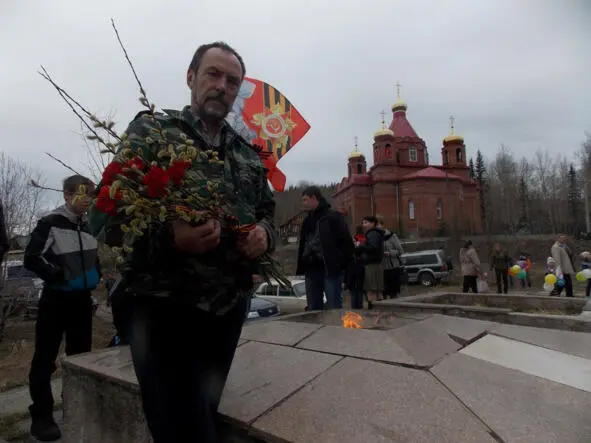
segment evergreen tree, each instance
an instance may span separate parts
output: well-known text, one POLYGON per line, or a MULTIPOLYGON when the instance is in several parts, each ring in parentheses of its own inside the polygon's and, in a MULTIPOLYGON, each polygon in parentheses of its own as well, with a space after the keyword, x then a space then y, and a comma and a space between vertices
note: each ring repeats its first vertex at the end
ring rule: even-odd
POLYGON ((577 174, 572 162, 569 167, 568 176, 568 205, 571 231, 578 234, 581 228, 579 221, 580 207, 582 202, 581 193, 577 179, 577 174))
POLYGON ((475 179, 475 168, 473 160, 473 158, 470 158, 469 163, 469 175, 470 179, 475 179))
POLYGON ((480 150, 478 150, 477 153, 474 171, 475 178, 479 185, 479 191, 482 223, 486 230, 486 208, 487 186, 487 174, 486 167, 484 163, 484 159, 482 154, 480 150))

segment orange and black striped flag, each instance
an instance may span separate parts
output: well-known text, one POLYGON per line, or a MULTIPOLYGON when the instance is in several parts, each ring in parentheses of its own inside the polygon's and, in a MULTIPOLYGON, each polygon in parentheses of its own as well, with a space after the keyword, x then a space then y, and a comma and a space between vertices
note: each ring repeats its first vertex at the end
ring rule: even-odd
POLYGON ((237 132, 253 144, 262 146, 264 155, 265 165, 269 170, 268 178, 274 189, 281 191, 285 188, 286 176, 277 168, 276 163, 293 148, 298 141, 308 132, 310 126, 295 107, 282 93, 272 86, 262 81, 246 77, 243 83, 228 120, 237 132))

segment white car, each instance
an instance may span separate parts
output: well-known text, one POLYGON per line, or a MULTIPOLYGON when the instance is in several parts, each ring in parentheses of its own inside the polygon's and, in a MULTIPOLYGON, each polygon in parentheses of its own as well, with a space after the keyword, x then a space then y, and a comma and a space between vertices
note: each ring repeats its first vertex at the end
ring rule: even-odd
MULTIPOLYGON (((291 289, 280 285, 277 281, 269 283, 265 282, 261 283, 257 288, 255 292, 256 297, 271 301, 279 305, 282 313, 294 313, 304 311, 307 306, 305 279, 296 277, 289 279, 292 285, 291 289)), ((326 303, 326 296, 323 296, 324 303, 326 303)))

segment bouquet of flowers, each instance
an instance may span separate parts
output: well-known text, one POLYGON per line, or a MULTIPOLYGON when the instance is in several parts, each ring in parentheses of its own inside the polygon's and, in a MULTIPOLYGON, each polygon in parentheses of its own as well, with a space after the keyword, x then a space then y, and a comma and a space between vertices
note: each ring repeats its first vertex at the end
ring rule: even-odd
MULTIPOLYGON (((120 246, 112 248, 119 263, 125 262, 128 255, 132 254, 134 245, 139 238, 160 230, 177 219, 196 226, 212 219, 220 221, 226 235, 238 241, 248 235, 255 227, 255 223, 240 225, 238 219, 232 214, 230 205, 226 205, 223 184, 224 163, 218 156, 218 151, 199 149, 191 138, 181 132, 173 137, 162 128, 155 114, 155 105, 150 102, 121 41, 117 30, 113 22, 115 33, 140 89, 140 102, 146 109, 145 118, 151 118, 153 123, 151 133, 138 143, 137 138, 133 140, 133 146, 126 133, 120 134, 114 132, 114 122, 100 119, 88 111, 52 80, 46 70, 42 70, 41 75, 50 82, 90 132, 89 139, 104 145, 104 153, 115 156, 104 171, 94 204, 97 209, 106 215, 126 221, 120 226, 123 233, 123 240, 120 246)), ((289 280, 283 275, 279 265, 269 254, 264 254, 257 259, 258 274, 267 281, 273 279, 286 286, 291 287, 289 280)), ((255 148, 262 160, 266 154, 259 146, 255 148)))

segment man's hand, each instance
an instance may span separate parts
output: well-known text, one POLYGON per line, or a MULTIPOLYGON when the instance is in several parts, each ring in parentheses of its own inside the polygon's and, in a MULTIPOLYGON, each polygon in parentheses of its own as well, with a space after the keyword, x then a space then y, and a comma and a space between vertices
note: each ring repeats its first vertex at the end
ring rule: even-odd
POLYGON ((205 224, 195 227, 190 226, 188 223, 180 220, 175 221, 173 225, 174 239, 177 249, 188 252, 199 253, 204 253, 212 250, 216 248, 220 242, 221 230, 219 221, 210 219, 205 224))
POLYGON ((249 258, 253 259, 258 257, 267 251, 268 247, 268 242, 267 231, 261 226, 257 225, 256 227, 249 232, 247 237, 238 243, 238 249, 243 253, 249 258))

